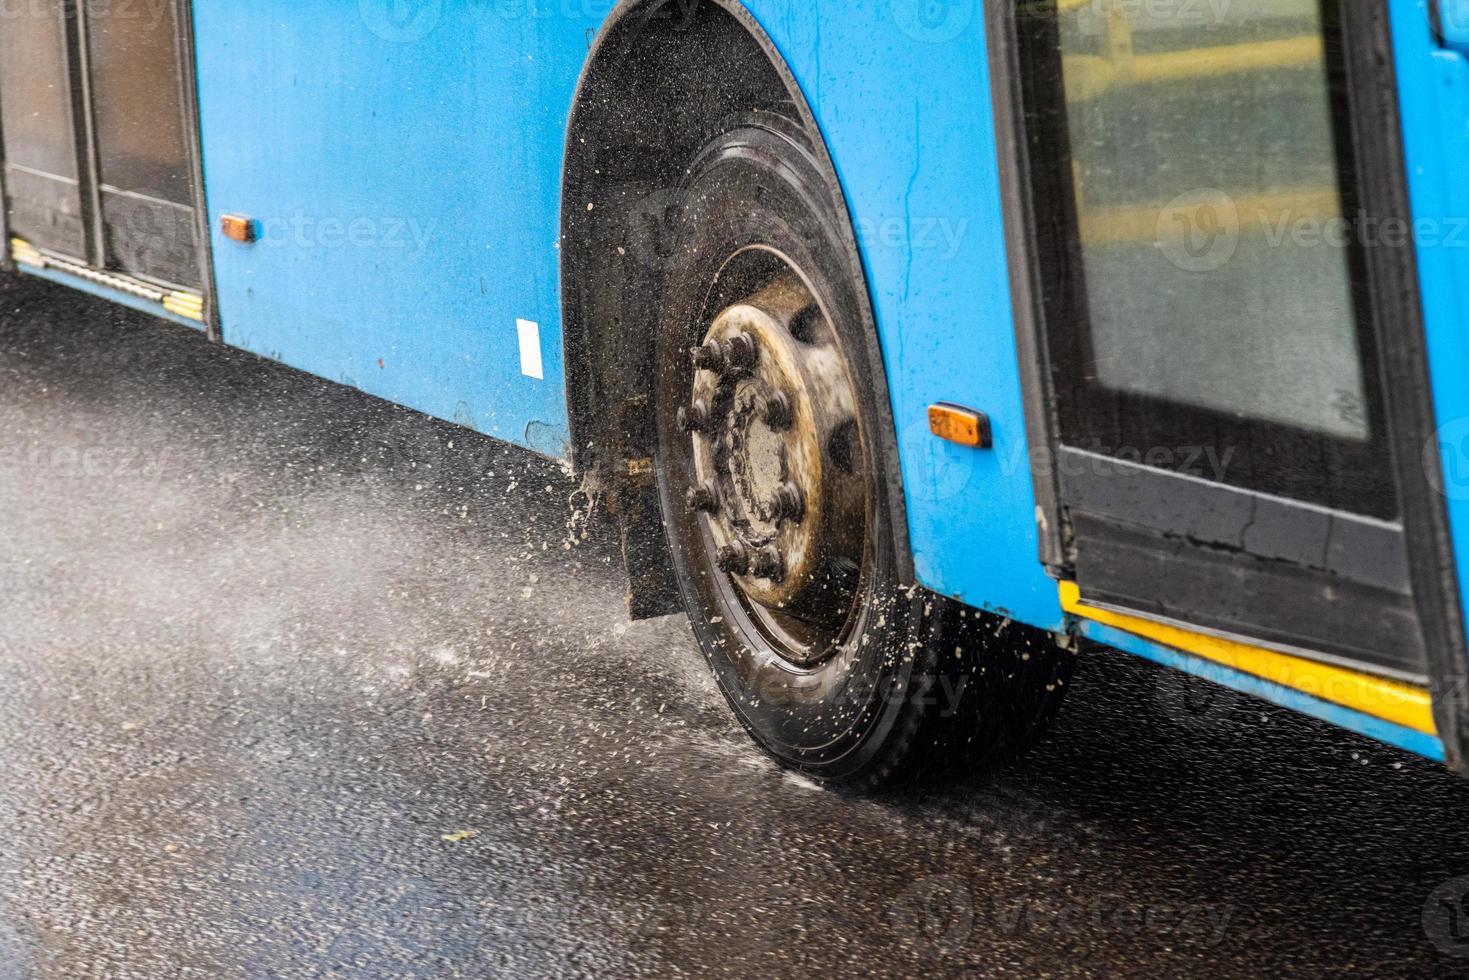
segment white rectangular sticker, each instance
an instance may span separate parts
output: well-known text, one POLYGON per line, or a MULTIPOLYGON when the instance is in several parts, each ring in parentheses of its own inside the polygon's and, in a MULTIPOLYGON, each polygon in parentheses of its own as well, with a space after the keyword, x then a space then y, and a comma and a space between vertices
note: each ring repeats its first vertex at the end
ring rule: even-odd
POLYGON ((521 370, 522 375, 544 381, 543 365, 538 323, 518 318, 517 324, 521 370))

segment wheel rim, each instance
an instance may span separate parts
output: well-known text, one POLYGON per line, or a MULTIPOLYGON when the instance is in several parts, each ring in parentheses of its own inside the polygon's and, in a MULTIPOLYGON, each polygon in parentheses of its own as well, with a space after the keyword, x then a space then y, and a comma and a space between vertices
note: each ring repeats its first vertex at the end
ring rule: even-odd
POLYGON ((869 582, 871 491, 865 472, 858 397, 836 331, 809 280, 786 256, 765 247, 743 248, 722 265, 698 323, 689 335, 697 337, 677 419, 689 482, 684 503, 695 518, 707 568, 775 654, 795 669, 814 669, 833 657, 851 637, 869 582))

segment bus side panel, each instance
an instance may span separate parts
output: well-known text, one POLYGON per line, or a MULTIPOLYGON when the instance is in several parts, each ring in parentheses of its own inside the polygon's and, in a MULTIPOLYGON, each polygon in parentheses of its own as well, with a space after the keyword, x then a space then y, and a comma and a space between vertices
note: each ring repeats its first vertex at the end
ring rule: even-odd
MULTIPOLYGON (((561 157, 574 88, 604 5, 513 4, 417 4, 196 0, 206 172, 224 336, 231 343, 502 438, 560 456, 567 433, 555 245, 561 157), (522 375, 516 320, 538 322, 545 381, 522 375), (246 246, 220 238, 217 222, 227 212, 262 219, 263 242, 246 246)), ((871 284, 897 425, 917 575, 929 588, 1040 626, 1059 627, 1063 620, 1056 588, 1041 566, 1015 344, 980 4, 958 4, 936 21, 907 16, 907 4, 791 4, 783 0, 747 0, 746 4, 778 46, 816 114, 847 194, 871 284), (995 450, 981 453, 939 441, 927 431, 926 406, 945 399, 985 411, 994 425, 995 450)))
MULTIPOLYGON (((1469 555, 1469 386, 1463 382, 1469 359, 1469 181, 1469 56, 1440 48, 1433 34, 1427 0, 1395 0, 1390 4, 1410 196, 1413 210, 1425 330, 1441 457, 1441 489, 1445 498, 1454 550, 1458 556, 1469 555)), ((1469 609, 1469 578, 1462 560, 1458 565, 1461 601, 1469 609)))
POLYGON ((1058 628, 1064 623, 1055 585, 1040 565, 1036 511, 1017 357, 981 4, 949 3, 937 18, 917 3, 790 4, 787 0, 746 0, 788 61, 821 126, 846 193, 869 277, 896 421, 916 571, 920 583, 938 592, 1044 627, 1058 628), (942 400, 959 403, 987 413, 994 429, 994 450, 978 452, 938 440, 928 430, 927 407, 942 400))
POLYGON ((234 345, 549 455, 566 456, 567 432, 556 243, 565 121, 596 18, 528 16, 526 5, 312 0, 195 0, 204 160, 223 336, 234 345), (220 217, 235 213, 256 220, 260 241, 246 245, 221 236, 220 217))

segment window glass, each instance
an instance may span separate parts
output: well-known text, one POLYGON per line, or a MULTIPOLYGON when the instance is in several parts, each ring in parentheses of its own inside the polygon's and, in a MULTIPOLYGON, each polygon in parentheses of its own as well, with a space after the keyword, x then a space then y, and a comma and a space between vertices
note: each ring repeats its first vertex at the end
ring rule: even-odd
POLYGON ((71 134, 70 93, 65 57, 65 42, 59 5, 47 4, 18 5, 14 14, 0 16, 0 116, 5 139, 6 161, 10 165, 74 180, 76 176, 76 148, 71 134))
POLYGON ((71 92, 66 53, 66 38, 61 6, 53 3, 18 4, 9 13, 0 5, 0 128, 4 137, 4 183, 9 231, 37 246, 81 258, 86 250, 77 167, 78 146, 72 128, 71 92))
POLYGON ((1223 4, 1158 0, 1058 0, 1058 12, 1065 109, 1089 328, 1081 368, 1088 381, 1108 389, 1211 410, 1222 415, 1280 423, 1346 440, 1366 440, 1370 434, 1349 240, 1358 230, 1347 225, 1321 7, 1316 0, 1236 0, 1223 4))
POLYGON ((172 2, 139 6, 139 12, 127 16, 119 5, 108 16, 94 16, 87 21, 95 120, 102 184, 119 190, 186 205, 193 203, 175 41, 176 30, 172 2))

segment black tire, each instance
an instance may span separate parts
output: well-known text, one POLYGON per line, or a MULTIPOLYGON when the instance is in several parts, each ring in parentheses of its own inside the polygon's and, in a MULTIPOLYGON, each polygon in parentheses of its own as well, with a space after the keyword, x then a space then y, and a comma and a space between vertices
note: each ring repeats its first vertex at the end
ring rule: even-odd
POLYGON ((1033 743, 1053 715, 1069 679, 1072 657, 1056 647, 1049 635, 990 617, 903 582, 892 527, 892 431, 885 379, 871 330, 864 284, 844 246, 844 218, 832 200, 820 166, 797 126, 777 116, 736 119, 692 161, 672 215, 677 245, 664 277, 655 394, 659 492, 676 575, 693 630, 735 714, 763 749, 782 764, 818 780, 860 789, 983 768, 1010 760, 1033 743), (847 447, 866 487, 858 571, 845 580, 820 662, 802 662, 781 626, 794 618, 756 607, 736 577, 717 568, 711 522, 686 502, 697 464, 687 420, 677 418, 698 375, 688 355, 710 329, 714 314, 767 271, 762 262, 799 276, 836 338, 858 409, 856 445, 847 447))

